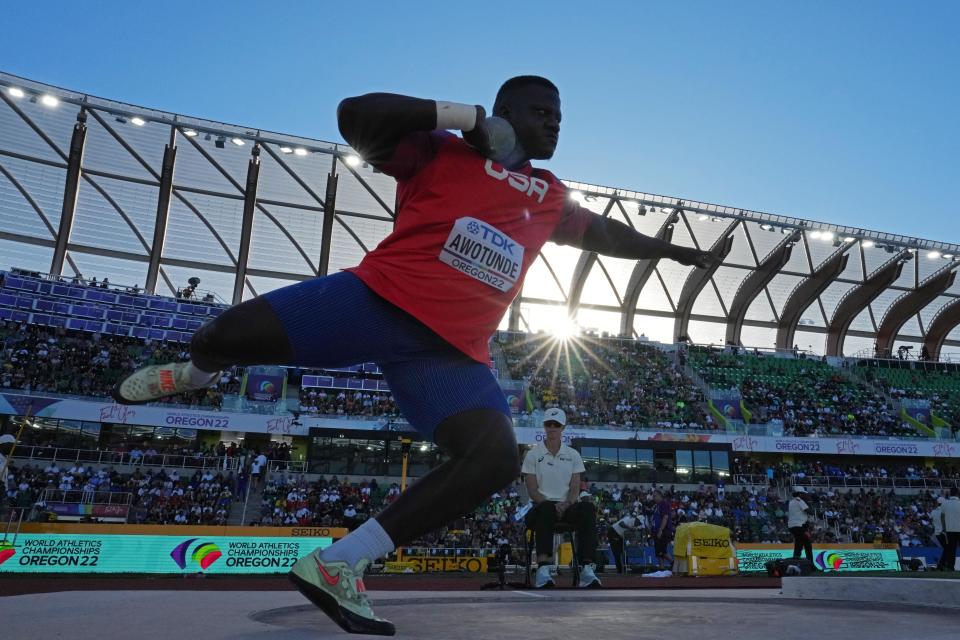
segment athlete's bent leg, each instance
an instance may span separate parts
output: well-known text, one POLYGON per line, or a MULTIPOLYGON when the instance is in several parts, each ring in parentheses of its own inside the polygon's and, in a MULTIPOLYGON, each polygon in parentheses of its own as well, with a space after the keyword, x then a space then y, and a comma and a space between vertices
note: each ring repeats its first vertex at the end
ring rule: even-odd
POLYGON ((199 369, 206 372, 217 372, 234 365, 277 364, 290 364, 293 360, 293 352, 284 326, 266 298, 255 298, 231 308, 213 320, 203 325, 194 335, 191 342, 191 362, 199 369))
POLYGON ((129 404, 148 402, 164 396, 202 388, 216 382, 219 371, 233 365, 292 364, 307 366, 339 366, 372 360, 389 352, 392 333, 389 329, 397 323, 399 311, 375 295, 357 278, 349 273, 343 272, 281 288, 231 308, 203 326, 194 334, 191 344, 191 362, 148 366, 132 374, 119 383, 112 393, 118 402, 129 404))

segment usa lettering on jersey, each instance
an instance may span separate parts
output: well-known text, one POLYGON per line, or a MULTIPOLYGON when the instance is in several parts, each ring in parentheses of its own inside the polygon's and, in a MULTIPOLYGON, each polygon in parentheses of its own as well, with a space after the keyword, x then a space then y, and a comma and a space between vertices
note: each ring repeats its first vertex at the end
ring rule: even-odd
POLYGON ((493 161, 488 159, 484 166, 486 173, 490 176, 501 181, 506 180, 507 184, 531 197, 536 197, 538 203, 542 203, 549 189, 549 184, 543 179, 503 169, 498 169, 494 166, 493 161))
POLYGON ((508 236, 489 224, 471 217, 464 217, 456 220, 445 242, 439 257, 440 261, 485 284, 505 293, 515 286, 521 274, 524 254, 524 247, 508 236))

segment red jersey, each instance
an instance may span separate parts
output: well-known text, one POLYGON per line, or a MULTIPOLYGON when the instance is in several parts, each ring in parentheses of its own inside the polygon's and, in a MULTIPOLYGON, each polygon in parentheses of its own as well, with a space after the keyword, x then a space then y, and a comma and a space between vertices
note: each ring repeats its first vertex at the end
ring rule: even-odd
POLYGON ((526 165, 512 172, 476 152, 460 138, 450 133, 413 134, 401 142, 393 159, 381 169, 398 178, 396 223, 394 231, 350 271, 385 300, 406 311, 465 354, 480 362, 489 363, 488 341, 515 296, 520 292, 525 274, 547 240, 575 244, 595 214, 570 202, 565 187, 552 173, 526 165))

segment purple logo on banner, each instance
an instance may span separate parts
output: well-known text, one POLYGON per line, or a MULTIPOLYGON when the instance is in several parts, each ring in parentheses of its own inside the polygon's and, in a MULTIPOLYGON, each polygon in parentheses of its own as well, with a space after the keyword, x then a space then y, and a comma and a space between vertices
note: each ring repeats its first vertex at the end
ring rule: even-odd
POLYGON ((521 413, 525 407, 525 401, 526 383, 521 380, 501 380, 500 385, 510 407, 511 413, 515 415, 521 413))
POLYGON ((248 399, 258 401, 275 401, 279 399, 282 392, 284 378, 284 374, 274 374, 252 373, 247 377, 246 394, 248 399))
POLYGON ((930 404, 929 400, 904 400, 902 403, 903 408, 909 417, 922 425, 926 426, 930 424, 930 404))
POLYGON ((715 409, 727 420, 733 420, 742 421, 744 418, 741 411, 741 394, 739 390, 734 389, 728 390, 713 390, 709 395, 715 409))

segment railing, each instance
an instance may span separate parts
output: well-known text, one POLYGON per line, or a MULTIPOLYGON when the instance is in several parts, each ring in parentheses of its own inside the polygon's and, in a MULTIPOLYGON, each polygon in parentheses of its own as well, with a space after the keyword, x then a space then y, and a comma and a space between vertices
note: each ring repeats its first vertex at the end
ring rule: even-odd
POLYGON ((268 472, 306 473, 308 466, 306 461, 292 461, 270 460, 268 463, 267 468, 268 472))
POLYGON ((769 480, 767 476, 763 474, 733 474, 733 485, 769 485, 769 480))
POLYGON ((789 482, 793 486, 832 488, 873 488, 896 489, 941 489, 960 488, 960 479, 952 478, 917 478, 895 477, 852 477, 830 476, 805 476, 801 478, 792 475, 789 482))
POLYGON ((172 468, 186 468, 219 471, 229 471, 238 469, 239 458, 223 457, 199 457, 195 455, 173 454, 163 454, 134 456, 127 452, 117 452, 97 450, 42 447, 36 446, 18 446, 13 459, 20 461, 34 461, 106 465, 163 467, 172 468))
POLYGON ((45 503, 101 504, 125 506, 129 507, 132 502, 132 493, 126 492, 90 491, 76 490, 45 489, 42 498, 45 503))

